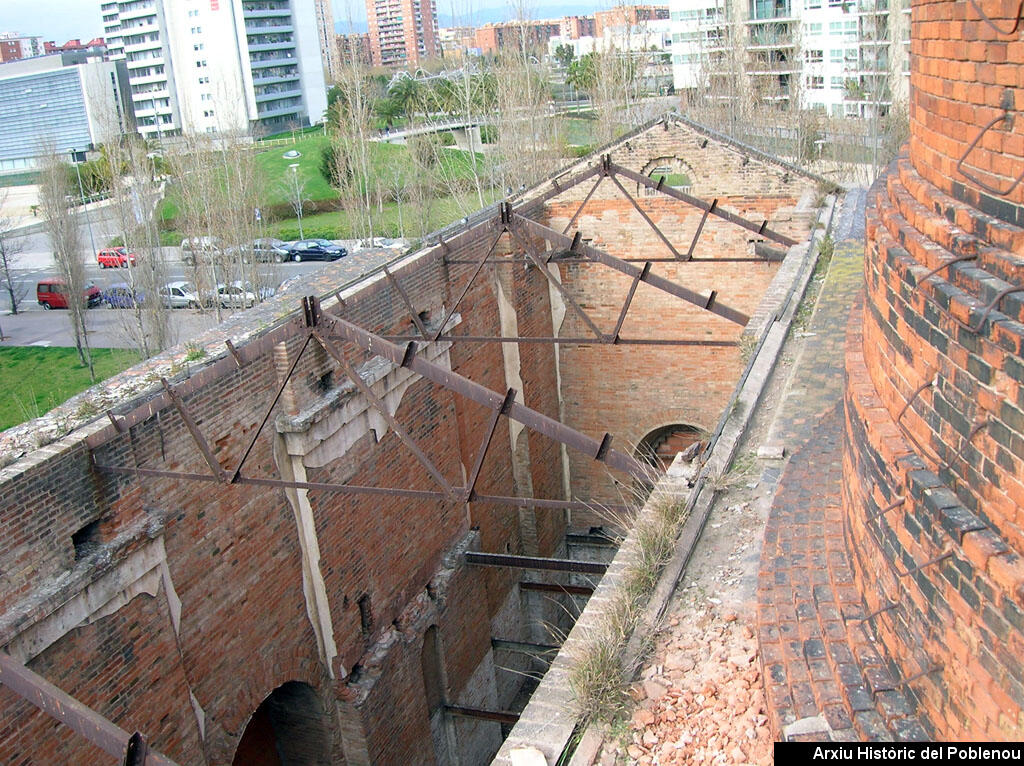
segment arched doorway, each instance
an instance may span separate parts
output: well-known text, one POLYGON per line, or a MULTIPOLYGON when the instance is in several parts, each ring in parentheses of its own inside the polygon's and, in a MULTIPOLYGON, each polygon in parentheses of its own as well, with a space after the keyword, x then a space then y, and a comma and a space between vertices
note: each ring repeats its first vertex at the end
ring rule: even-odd
POLYGON ((308 684, 301 682, 288 682, 277 688, 261 703, 248 722, 233 759, 234 766, 286 766, 327 765, 332 763, 328 720, 315 690, 308 684))
POLYGON ((696 442, 703 438, 705 432, 694 426, 683 424, 670 424, 653 430, 642 439, 638 445, 636 452, 637 459, 644 461, 660 471, 665 471, 675 458, 676 454, 685 450, 696 442))

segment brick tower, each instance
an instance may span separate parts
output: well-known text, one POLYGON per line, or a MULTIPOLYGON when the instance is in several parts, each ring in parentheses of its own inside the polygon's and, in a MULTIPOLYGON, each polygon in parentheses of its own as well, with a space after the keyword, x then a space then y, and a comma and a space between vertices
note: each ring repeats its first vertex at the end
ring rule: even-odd
POLYGON ((847 350, 846 437, 844 465, 844 532, 870 616, 866 624, 887 652, 896 675, 935 737, 942 739, 1020 739, 1024 726, 1024 401, 1024 61, 1024 29, 1019 0, 919 0, 912 8, 910 147, 875 184, 868 197, 864 309, 853 311, 847 350))

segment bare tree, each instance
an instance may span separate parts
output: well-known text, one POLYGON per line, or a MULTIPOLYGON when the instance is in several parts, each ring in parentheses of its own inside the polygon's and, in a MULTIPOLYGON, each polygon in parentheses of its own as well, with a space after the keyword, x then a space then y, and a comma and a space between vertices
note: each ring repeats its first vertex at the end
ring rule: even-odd
POLYGON ((306 193, 306 179, 300 172, 300 166, 297 162, 289 166, 289 171, 279 183, 297 218, 300 239, 305 239, 302 224, 302 215, 306 204, 311 202, 306 193))
MULTIPOLYGON (((23 248, 23 240, 16 234, 13 220, 4 216, 0 216, 0 281, 9 298, 11 314, 17 314, 19 304, 27 292, 27 286, 16 283, 12 272, 16 266, 23 248)), ((7 193, 3 192, 0 196, 0 210, 2 210, 6 201, 7 193)))
POLYGON ((68 169, 51 146, 47 151, 42 152, 42 169, 39 177, 40 205, 56 265, 64 284, 72 333, 81 363, 88 367, 91 380, 95 382, 95 374, 87 330, 87 305, 83 299, 83 294, 86 283, 80 228, 74 203, 75 195, 69 181, 68 169))
POLYGON ((135 297, 121 314, 123 329, 137 350, 146 358, 173 344, 168 312, 157 296, 167 277, 154 218, 157 203, 162 195, 156 168, 157 156, 138 134, 125 134, 103 146, 107 167, 111 205, 117 221, 126 253, 137 255, 138 261, 127 259, 127 280, 135 297))

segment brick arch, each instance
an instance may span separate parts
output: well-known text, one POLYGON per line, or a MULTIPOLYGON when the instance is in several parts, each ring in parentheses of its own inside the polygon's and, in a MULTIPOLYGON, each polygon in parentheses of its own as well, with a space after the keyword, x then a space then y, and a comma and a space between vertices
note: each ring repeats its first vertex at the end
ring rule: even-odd
POLYGON ((335 762, 332 753, 331 718, 318 693, 310 684, 299 681, 288 681, 274 689, 260 704, 250 717, 235 749, 233 763, 255 766, 277 766, 289 763, 300 763, 325 766, 335 762))
POLYGON ((676 453, 686 449, 695 442, 700 440, 706 433, 704 429, 696 425, 673 422, 664 424, 652 429, 637 443, 634 453, 636 457, 654 465, 654 461, 660 462, 662 468, 667 468, 674 458, 676 453))
MULTIPOLYGON (((664 155, 650 160, 642 167, 641 172, 646 176, 650 176, 655 169, 661 167, 670 167, 673 174, 686 175, 689 180, 689 186, 682 190, 687 191, 692 187, 697 177, 693 166, 688 162, 677 156, 664 155)), ((636 192, 638 196, 650 196, 654 193, 637 183, 636 192)))

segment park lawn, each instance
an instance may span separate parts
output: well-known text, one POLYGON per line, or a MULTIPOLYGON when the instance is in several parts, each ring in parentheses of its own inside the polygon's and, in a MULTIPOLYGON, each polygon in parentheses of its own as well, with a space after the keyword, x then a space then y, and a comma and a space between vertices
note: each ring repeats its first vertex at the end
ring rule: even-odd
MULTIPOLYGON (((426 232, 436 231, 480 208, 479 201, 475 193, 466 193, 456 198, 450 196, 433 199, 426 232)), ((302 217, 303 233, 306 238, 349 239, 355 238, 348 223, 348 216, 346 212, 340 210, 333 212, 325 212, 302 217)), ((375 235, 382 237, 398 237, 402 234, 399 222, 399 205, 395 202, 386 202, 375 213, 375 235)), ((294 240, 299 238, 297 219, 287 219, 268 225, 268 235, 285 240, 294 240)), ((401 214, 407 237, 416 229, 419 221, 418 212, 410 202, 402 205, 401 214)), ((487 189, 484 195, 485 206, 500 198, 498 191, 487 189)))
MULTIPOLYGON (((92 385, 87 368, 80 364, 74 347, 0 347, 0 430, 4 429, 42 415, 92 385)), ((136 352, 119 349, 93 349, 93 358, 97 381, 104 380, 138 362, 140 358, 136 352)))

